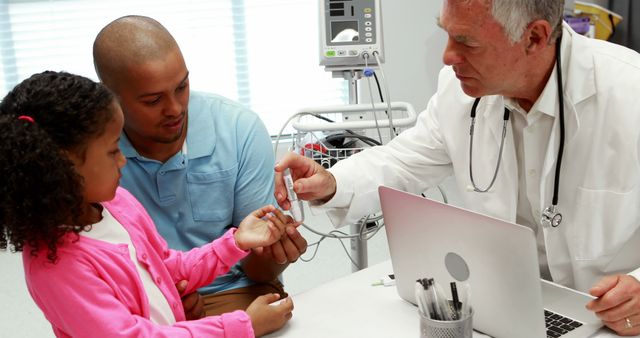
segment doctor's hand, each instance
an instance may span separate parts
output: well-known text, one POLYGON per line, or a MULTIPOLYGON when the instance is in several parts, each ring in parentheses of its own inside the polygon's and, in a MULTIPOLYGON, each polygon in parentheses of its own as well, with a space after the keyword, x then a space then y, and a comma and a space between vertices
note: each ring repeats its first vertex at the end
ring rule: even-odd
POLYGON ((631 336, 640 334, 640 282, 633 277, 628 275, 617 275, 603 277, 598 283, 589 290, 589 294, 599 298, 589 302, 586 306, 588 310, 594 311, 597 316, 602 320, 605 325, 616 332, 616 334, 623 336, 631 336))
POLYGON ((312 159, 290 152, 283 157, 275 166, 275 190, 274 195, 279 205, 286 210, 290 210, 290 204, 287 198, 287 190, 285 186, 282 174, 286 168, 289 168, 294 182, 294 190, 298 198, 302 200, 312 201, 317 200, 321 202, 325 202, 331 199, 336 191, 336 182, 334 176, 323 167, 312 159))
POLYGON ((258 255, 269 256, 276 264, 283 265, 293 263, 303 254, 306 252, 307 246, 307 241, 299 232, 295 226, 287 225, 284 234, 279 241, 267 247, 253 249, 258 255))

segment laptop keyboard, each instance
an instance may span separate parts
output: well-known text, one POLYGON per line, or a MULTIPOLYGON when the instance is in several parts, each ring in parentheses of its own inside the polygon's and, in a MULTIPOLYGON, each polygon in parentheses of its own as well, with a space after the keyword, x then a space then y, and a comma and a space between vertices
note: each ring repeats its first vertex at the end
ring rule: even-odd
POLYGON ((547 338, 557 338, 583 325, 582 323, 547 310, 545 308, 545 321, 547 332, 547 338))

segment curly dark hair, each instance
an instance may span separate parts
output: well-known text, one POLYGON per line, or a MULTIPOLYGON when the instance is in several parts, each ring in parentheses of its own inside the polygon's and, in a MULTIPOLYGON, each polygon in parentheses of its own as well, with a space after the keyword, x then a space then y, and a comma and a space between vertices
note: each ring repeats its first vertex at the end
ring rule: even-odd
POLYGON ((0 103, 0 158, 4 161, 0 168, 0 250, 22 251, 26 245, 34 255, 42 248, 47 247, 47 258, 54 263, 57 259, 57 248, 63 236, 70 232, 77 234, 87 225, 80 222, 83 211, 83 181, 65 152, 72 152, 84 160, 88 142, 102 134, 107 124, 113 117, 114 96, 106 87, 87 78, 63 72, 46 71, 32 76, 14 87, 0 103), (35 121, 31 122, 18 116, 27 116, 35 121))

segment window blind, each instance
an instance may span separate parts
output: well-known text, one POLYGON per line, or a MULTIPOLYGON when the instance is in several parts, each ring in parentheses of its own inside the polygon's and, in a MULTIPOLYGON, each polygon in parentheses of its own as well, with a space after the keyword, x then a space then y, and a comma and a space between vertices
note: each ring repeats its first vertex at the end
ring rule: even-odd
POLYGON ((348 98, 346 80, 334 79, 318 65, 318 23, 317 2, 306 0, 117 0, 104 1, 91 0, 1 0, 0 5, 0 97, 4 96, 15 85, 32 74, 46 70, 67 71, 97 80, 92 61, 92 43, 99 30, 115 18, 132 14, 149 16, 161 22, 174 36, 181 48, 189 69, 192 90, 213 92, 241 102, 259 114, 272 134, 277 133, 286 119, 300 108, 308 106, 346 103, 348 98))

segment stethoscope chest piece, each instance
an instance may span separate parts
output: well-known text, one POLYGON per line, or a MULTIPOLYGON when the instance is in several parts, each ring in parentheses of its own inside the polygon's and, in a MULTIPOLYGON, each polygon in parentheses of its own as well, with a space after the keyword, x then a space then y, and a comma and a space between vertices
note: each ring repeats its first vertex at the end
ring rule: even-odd
POLYGON ((562 213, 558 212, 555 205, 551 205, 544 209, 544 210, 542 214, 541 221, 542 225, 546 228, 559 226, 562 220, 562 213))

